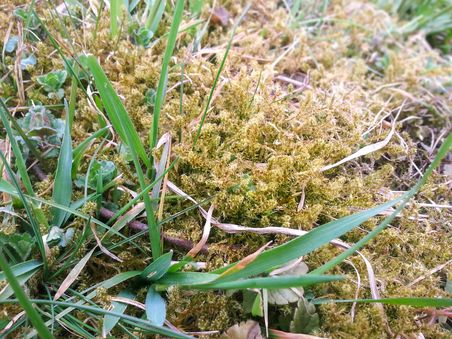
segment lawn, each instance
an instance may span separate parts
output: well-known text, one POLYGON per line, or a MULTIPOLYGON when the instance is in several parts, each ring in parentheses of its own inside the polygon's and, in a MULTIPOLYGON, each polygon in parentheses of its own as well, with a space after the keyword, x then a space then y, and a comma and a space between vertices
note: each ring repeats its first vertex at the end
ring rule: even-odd
POLYGON ((87 0, 4 0, 0 6, 0 197, 0 338, 300 338, 449 338, 452 327, 452 254, 451 239, 452 201, 452 122, 452 3, 448 0, 389 1, 321 1, 87 0))

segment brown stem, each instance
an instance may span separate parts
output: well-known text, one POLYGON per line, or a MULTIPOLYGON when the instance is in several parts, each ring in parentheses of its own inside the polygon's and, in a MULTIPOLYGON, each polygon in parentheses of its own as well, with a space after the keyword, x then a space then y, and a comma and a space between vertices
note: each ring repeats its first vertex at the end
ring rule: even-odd
MULTIPOLYGON (((164 241, 176 247, 189 251, 194 247, 194 243, 188 240, 174 237, 168 235, 164 233, 162 236, 164 241)), ((34 164, 31 168, 38 180, 42 181, 47 179, 47 174, 40 168, 38 164, 34 164)), ((148 230, 148 225, 136 220, 134 220, 126 224, 131 228, 139 231, 148 230)), ((101 207, 99 213, 101 217, 107 220, 112 218, 116 214, 107 208, 101 207)), ((205 244, 201 250, 200 253, 206 254, 208 252, 208 248, 205 244)))

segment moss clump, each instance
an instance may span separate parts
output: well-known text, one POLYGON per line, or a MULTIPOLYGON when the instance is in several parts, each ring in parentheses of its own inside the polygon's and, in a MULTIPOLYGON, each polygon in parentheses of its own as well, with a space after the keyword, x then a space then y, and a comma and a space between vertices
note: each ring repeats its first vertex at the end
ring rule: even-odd
POLYGON ((234 324, 242 318, 242 308, 239 303, 229 296, 221 292, 202 292, 183 290, 179 288, 172 288, 167 292, 168 304, 168 320, 173 324, 186 331, 200 330, 203 331, 217 330, 221 332, 234 324))

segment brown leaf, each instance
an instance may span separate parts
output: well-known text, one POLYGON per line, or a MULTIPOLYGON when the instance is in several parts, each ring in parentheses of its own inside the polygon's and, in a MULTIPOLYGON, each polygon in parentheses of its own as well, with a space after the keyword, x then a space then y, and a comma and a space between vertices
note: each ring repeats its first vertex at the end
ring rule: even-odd
POLYGON ((219 339, 263 339, 263 338, 259 324, 255 321, 251 320, 234 325, 227 330, 219 339))
POLYGON ((224 7, 220 6, 215 8, 214 9, 211 16, 210 23, 213 25, 220 25, 224 27, 227 27, 229 23, 230 14, 229 13, 224 7))
POLYGON ((306 334, 290 333, 278 330, 270 329, 270 333, 275 337, 278 339, 326 339, 324 338, 306 334))
POLYGON ((74 267, 70 272, 67 277, 66 277, 58 290, 55 295, 54 300, 58 300, 72 284, 77 278, 83 269, 93 253, 96 248, 97 247, 95 247, 82 258, 74 267))

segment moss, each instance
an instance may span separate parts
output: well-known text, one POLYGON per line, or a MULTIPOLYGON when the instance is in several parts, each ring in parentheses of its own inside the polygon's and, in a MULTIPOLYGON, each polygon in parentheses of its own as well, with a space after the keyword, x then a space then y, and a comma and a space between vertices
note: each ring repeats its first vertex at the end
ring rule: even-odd
POLYGON ((168 304, 168 320, 176 326, 187 331, 195 330, 202 331, 217 330, 222 332, 237 322, 242 317, 241 305, 236 301, 225 294, 220 292, 200 292, 184 290, 177 288, 172 288, 167 292, 168 304))

